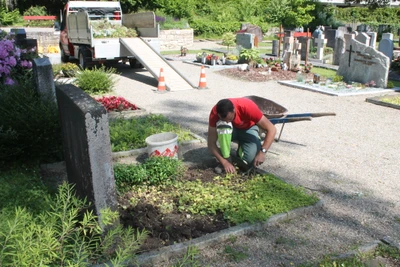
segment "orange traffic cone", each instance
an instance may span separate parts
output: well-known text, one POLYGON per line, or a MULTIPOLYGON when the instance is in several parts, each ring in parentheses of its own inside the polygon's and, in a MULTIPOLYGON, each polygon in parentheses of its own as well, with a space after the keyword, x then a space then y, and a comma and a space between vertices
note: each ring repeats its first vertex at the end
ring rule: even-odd
POLYGON ((201 71, 199 84, 198 89, 207 89, 206 82, 206 76, 204 66, 201 66, 201 71))
POLYGON ((158 92, 162 92, 166 91, 166 87, 164 75, 163 68, 162 69, 161 67, 159 76, 158 81, 158 86, 157 90, 158 92))

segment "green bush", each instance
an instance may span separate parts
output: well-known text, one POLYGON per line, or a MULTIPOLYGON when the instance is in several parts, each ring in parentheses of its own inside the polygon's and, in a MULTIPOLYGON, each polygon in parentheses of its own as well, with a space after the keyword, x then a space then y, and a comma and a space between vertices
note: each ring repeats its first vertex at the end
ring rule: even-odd
POLYGON ((57 106, 50 96, 46 97, 39 97, 34 86, 34 82, 32 76, 27 74, 25 83, 21 80, 19 84, 14 86, 0 85, 0 161, 11 161, 17 159, 21 160, 53 162, 62 159, 62 150, 61 131, 59 123, 57 106))
POLYGON ((342 82, 344 78, 344 77, 339 75, 335 75, 332 80, 334 82, 342 82))
POLYGON ((190 25, 194 32, 194 35, 199 36, 207 37, 211 37, 222 36, 224 33, 229 32, 234 32, 240 29, 240 22, 236 21, 217 22, 206 18, 197 18, 192 21, 190 21, 190 25))
POLYGON ((394 83, 392 81, 388 81, 387 84, 387 86, 386 87, 390 89, 395 87, 394 83))
POLYGON ((147 185, 151 186, 156 185, 165 185, 169 184, 173 181, 180 177, 184 174, 184 167, 182 162, 178 160, 168 157, 161 157, 156 156, 148 158, 143 164, 136 165, 118 164, 114 166, 114 174, 117 188, 118 192, 124 192, 128 190, 135 185, 147 185))
POLYGON ((46 16, 47 14, 47 10, 45 6, 31 6, 30 8, 26 10, 23 14, 25 16, 46 16))
POLYGON ((134 231, 130 228, 123 229, 121 225, 113 226, 118 218, 118 212, 112 212, 108 209, 101 211, 101 223, 98 217, 94 215, 92 211, 88 211, 89 206, 87 202, 76 197, 72 186, 65 183, 59 188, 58 195, 48 200, 50 208, 45 209, 38 215, 34 215, 24 208, 16 207, 14 212, 0 212, 0 266, 85 266, 98 263, 111 262, 113 266, 122 266, 122 264, 133 264, 135 260, 135 254, 146 237, 146 232, 134 231), (106 233, 100 225, 109 228, 106 233))
POLYGON ((107 68, 103 66, 99 68, 90 69, 86 69, 79 72, 76 76, 76 80, 75 82, 77 86, 86 92, 90 94, 94 94, 96 95, 111 92, 116 84, 117 80, 116 76, 113 75, 117 73, 115 68, 107 68))
POLYGON ((18 10, 16 9, 12 10, 14 11, 9 11, 7 7, 4 5, 0 3, 0 25, 12 25, 18 22, 24 21, 23 20, 18 10))

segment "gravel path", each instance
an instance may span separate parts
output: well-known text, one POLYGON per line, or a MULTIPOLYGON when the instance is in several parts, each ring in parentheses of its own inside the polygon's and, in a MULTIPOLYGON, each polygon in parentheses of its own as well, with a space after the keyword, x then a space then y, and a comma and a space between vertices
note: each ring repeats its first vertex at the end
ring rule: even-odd
MULTIPOLYGON (((366 96, 353 96, 335 97, 280 85, 276 82, 253 83, 236 80, 219 75, 216 70, 206 69, 206 77, 208 89, 161 93, 156 93, 157 81, 145 70, 134 71, 127 66, 118 69, 122 74, 115 92, 152 113, 161 113, 206 138, 208 115, 213 105, 221 98, 255 95, 271 99, 287 108, 290 113, 315 112, 335 112, 337 117, 328 117, 316 118, 312 121, 297 122, 286 125, 280 141, 273 144, 262 168, 276 175, 289 183, 305 187, 318 195, 325 203, 324 209, 313 215, 286 222, 246 236, 239 237, 236 241, 229 245, 246 253, 248 258, 237 263, 230 261, 223 252, 227 243, 201 251, 202 265, 219 266, 294 266, 302 263, 319 259, 324 255, 340 254, 388 235, 398 242, 400 241, 400 185, 399 180, 400 152, 400 114, 398 110, 365 102, 366 96)), ((175 61, 172 64, 197 86, 200 76, 200 67, 175 61)), ((278 132, 282 125, 277 125, 278 132)))

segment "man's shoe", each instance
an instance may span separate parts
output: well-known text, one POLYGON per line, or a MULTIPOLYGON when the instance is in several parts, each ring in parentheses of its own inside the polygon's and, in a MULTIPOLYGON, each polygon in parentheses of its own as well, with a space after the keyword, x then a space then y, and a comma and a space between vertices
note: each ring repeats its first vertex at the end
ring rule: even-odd
POLYGON ((231 155, 232 161, 241 171, 246 172, 250 169, 251 169, 252 166, 249 166, 249 164, 246 164, 248 163, 237 156, 233 155, 231 155))
POLYGON ((218 166, 214 168, 214 172, 217 174, 221 174, 225 171, 223 166, 220 164, 218 164, 218 166))

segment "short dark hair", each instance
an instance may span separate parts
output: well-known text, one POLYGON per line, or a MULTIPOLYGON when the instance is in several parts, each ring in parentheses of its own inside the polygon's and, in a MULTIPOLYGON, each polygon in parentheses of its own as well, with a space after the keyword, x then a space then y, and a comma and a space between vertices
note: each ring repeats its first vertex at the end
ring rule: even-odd
POLYGON ((223 120, 227 116, 229 112, 233 112, 234 110, 234 106, 232 102, 228 99, 222 99, 217 103, 216 108, 217 113, 223 120))

